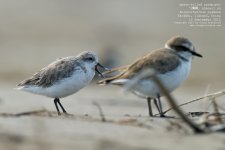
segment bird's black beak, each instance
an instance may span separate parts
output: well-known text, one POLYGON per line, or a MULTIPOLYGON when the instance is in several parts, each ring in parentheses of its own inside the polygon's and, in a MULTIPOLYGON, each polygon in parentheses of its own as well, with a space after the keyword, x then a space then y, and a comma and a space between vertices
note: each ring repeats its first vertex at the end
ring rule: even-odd
POLYGON ((193 54, 192 55, 199 57, 204 57, 202 55, 194 51, 189 51, 193 54))
POLYGON ((105 67, 99 63, 97 63, 96 67, 95 65, 95 70, 100 76, 104 78, 103 74, 98 70, 98 67, 100 67, 107 71, 111 70, 105 67))

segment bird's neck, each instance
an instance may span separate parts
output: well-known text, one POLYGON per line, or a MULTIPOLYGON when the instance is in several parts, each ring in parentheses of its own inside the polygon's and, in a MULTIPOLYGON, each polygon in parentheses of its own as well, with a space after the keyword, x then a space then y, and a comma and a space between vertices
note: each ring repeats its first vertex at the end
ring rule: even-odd
POLYGON ((184 61, 191 62, 192 58, 192 54, 188 52, 176 52, 176 54, 180 59, 184 61))

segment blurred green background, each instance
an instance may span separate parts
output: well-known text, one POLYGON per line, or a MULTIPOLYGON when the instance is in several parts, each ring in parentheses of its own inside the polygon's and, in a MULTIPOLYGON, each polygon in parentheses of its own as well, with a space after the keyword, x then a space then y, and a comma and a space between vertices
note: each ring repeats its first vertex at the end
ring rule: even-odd
MULTIPOLYGON (((190 27, 186 25, 175 25, 176 17, 179 10, 179 3, 188 1, 172 0, 97 0, 47 0, 22 0, 18 1, 8 0, 0 0, 0 7, 0 81, 3 82, 12 82, 16 84, 21 80, 32 75, 34 73, 57 58, 66 56, 75 55, 84 50, 92 50, 97 52, 101 60, 104 61, 105 57, 112 56, 112 61, 116 67, 130 63, 139 57, 147 53, 153 49, 163 47, 165 42, 171 37, 175 35, 182 35, 191 39, 199 53, 203 55, 203 59, 194 59, 191 75, 186 84, 195 86, 200 84, 204 86, 210 85, 219 89, 224 87, 225 67, 225 39, 224 16, 222 16, 222 27, 190 27), (106 52, 109 52, 108 56, 106 52)), ((225 1, 221 0, 214 0, 222 5, 222 10, 224 13, 224 7, 225 1)), ((203 2, 212 2, 212 0, 206 0, 203 2)), ((187 2, 197 2, 193 0, 187 2)))

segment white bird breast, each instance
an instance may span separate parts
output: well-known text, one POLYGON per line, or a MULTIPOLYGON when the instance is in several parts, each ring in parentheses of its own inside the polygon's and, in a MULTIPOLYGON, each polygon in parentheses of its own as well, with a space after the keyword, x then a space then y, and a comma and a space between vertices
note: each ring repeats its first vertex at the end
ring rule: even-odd
MULTIPOLYGON (((187 78, 190 72, 191 66, 191 59, 188 60, 190 61, 182 61, 180 66, 175 70, 164 74, 158 74, 159 79, 160 79, 168 90, 170 93, 183 83, 187 78)), ((156 84, 151 80, 142 80, 133 88, 134 92, 144 96, 151 97, 153 98, 157 96, 157 94, 163 95, 156 84)))

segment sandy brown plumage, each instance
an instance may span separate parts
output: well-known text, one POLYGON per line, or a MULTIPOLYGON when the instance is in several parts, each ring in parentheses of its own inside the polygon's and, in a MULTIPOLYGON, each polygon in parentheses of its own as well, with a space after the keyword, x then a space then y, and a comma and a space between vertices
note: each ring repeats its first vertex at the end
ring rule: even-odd
MULTIPOLYGON (((169 71, 171 71, 178 67, 181 62, 180 61, 178 56, 173 54, 175 52, 169 49, 163 48, 161 49, 155 50, 144 56, 138 59, 133 63, 131 65, 117 68, 113 69, 113 71, 117 71, 119 72, 118 75, 99 81, 100 84, 105 84, 109 83, 114 80, 119 79, 129 79, 133 78, 136 74, 138 74, 142 71, 146 69, 153 69, 157 75, 157 73, 159 73, 163 74, 169 71)), ((107 72, 109 73, 113 72, 111 71, 112 72, 107 72)))
POLYGON ((150 53, 140 58, 130 65, 123 67, 113 69, 113 71, 107 73, 115 72, 118 71, 118 74, 112 77, 103 80, 98 83, 103 84, 112 84, 120 86, 125 86, 125 89, 127 89, 136 95, 146 98, 148 103, 149 113, 150 116, 154 116, 153 115, 151 104, 151 101, 153 101, 160 114, 160 116, 164 116, 160 99, 161 96, 163 96, 163 93, 154 81, 151 74, 144 73, 150 70, 158 77, 165 86, 167 88, 168 92, 172 92, 186 80, 190 72, 191 66, 193 56, 202 57, 202 55, 196 52, 194 46, 190 40, 184 37, 180 36, 174 36, 168 40, 165 44, 164 48, 159 49, 151 51, 150 53))

